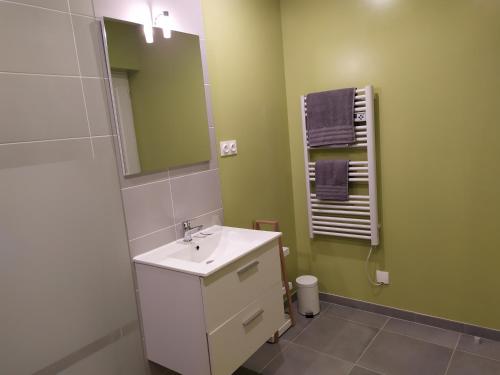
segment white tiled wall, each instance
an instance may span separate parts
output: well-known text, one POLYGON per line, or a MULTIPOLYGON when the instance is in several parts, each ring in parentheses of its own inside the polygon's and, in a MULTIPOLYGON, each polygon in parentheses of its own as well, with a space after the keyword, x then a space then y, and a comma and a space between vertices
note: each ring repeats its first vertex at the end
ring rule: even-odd
MULTIPOLYGON (((222 215, 213 119, 208 122, 213 155, 210 161, 154 174, 126 179, 119 173, 115 156, 116 137, 112 132, 110 112, 107 105, 106 78, 98 21, 95 17, 93 0, 0 0, 0 212, 0 289, 2 333, 0 337, 0 373, 80 374, 97 373, 114 373, 137 375, 145 373, 124 218, 121 191, 127 215, 129 245, 133 256, 180 237, 180 221, 194 217, 194 223, 221 223, 222 215)), ((199 2, 179 0, 156 6, 169 8, 179 30, 202 35, 201 8, 199 2)), ((120 10, 107 15, 120 18, 121 12, 133 14, 134 0, 127 8, 127 1, 98 0, 97 9, 120 10)), ((210 88, 205 74, 207 96, 210 88)))
POLYGON ((173 22, 173 29, 199 35, 203 66, 209 131, 211 146, 211 161, 174 168, 163 172, 135 177, 121 178, 122 192, 124 202, 131 252, 132 257, 174 240, 182 235, 180 227, 181 222, 187 219, 193 219, 193 223, 209 225, 214 224, 222 224, 223 214, 219 180, 214 123, 213 119, 207 70, 205 45, 203 35, 202 13, 200 0, 157 0, 152 2, 141 0, 94 0, 96 15, 144 23, 144 18, 168 9, 173 22))
POLYGON ((0 1, 0 304, 0 370, 0 374, 113 373, 140 375, 145 371, 123 209, 120 193, 121 186, 114 155, 109 113, 107 105, 97 21, 93 17, 92 0, 32 0, 0 1))

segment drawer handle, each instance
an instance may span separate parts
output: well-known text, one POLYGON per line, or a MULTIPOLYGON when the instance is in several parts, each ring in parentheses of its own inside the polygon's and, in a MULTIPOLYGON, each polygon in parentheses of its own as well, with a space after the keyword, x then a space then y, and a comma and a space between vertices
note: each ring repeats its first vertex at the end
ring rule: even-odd
POLYGON ((255 260, 250 263, 244 266, 237 270, 237 274, 240 275, 244 273, 254 267, 258 265, 259 263, 259 261, 257 260, 255 260))
POLYGON ((265 311, 261 308, 255 312, 250 316, 242 322, 242 325, 246 327, 247 326, 253 321, 263 314, 264 312, 265 311))

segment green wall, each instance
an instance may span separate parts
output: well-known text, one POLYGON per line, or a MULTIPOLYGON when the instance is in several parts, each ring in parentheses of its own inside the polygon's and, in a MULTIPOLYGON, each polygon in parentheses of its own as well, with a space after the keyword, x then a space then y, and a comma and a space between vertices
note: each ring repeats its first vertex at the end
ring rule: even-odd
POLYGON ((294 219, 286 104, 279 0, 203 0, 209 72, 217 140, 236 139, 238 143, 238 155, 219 159, 222 195, 226 225, 249 227, 255 218, 275 218, 280 221, 286 245, 290 246, 292 254, 286 259, 290 279, 296 275, 296 249, 294 231, 294 219))
MULTIPOLYGON (((500 111, 500 2, 463 0, 330 0, 282 0, 281 5, 293 187, 299 271, 313 273, 319 277, 322 291, 494 328, 500 328, 499 277, 500 255, 499 241, 500 181, 499 125, 500 111), (379 198, 382 242, 371 265, 390 271, 391 285, 383 288, 370 287, 365 277, 363 263, 369 247, 362 241, 320 238, 310 241, 308 237, 299 96, 308 92, 373 83, 378 97, 377 109, 379 182, 379 198)), ((223 188, 226 193, 233 186, 226 173, 223 188)), ((232 199, 225 199, 225 209, 232 213, 232 199)), ((238 51, 247 46, 245 37, 240 37, 238 51)), ((260 28, 260 22, 245 25, 248 29, 260 28)), ((260 18, 267 11, 262 8, 260 18)))

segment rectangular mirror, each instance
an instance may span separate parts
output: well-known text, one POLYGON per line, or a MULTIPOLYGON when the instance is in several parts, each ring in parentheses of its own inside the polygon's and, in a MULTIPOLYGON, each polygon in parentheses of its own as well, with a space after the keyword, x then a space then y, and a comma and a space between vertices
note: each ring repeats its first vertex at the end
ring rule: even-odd
POLYGON ((103 25, 104 44, 107 50, 111 87, 116 125, 119 138, 124 176, 155 172, 178 166, 199 163, 210 159, 210 146, 199 36, 173 31, 169 39, 163 38, 162 30, 154 27, 154 42, 150 44, 146 43, 142 25, 114 19, 104 18, 103 25))

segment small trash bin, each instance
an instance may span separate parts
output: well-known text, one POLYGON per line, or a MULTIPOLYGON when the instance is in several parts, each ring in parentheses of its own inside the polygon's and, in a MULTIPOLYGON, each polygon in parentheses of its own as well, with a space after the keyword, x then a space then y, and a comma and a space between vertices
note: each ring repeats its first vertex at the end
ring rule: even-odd
POLYGON ((319 295, 318 284, 318 280, 315 276, 309 275, 299 276, 296 280, 297 286, 298 310, 301 315, 308 316, 312 316, 316 315, 320 312, 319 295))

